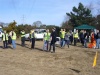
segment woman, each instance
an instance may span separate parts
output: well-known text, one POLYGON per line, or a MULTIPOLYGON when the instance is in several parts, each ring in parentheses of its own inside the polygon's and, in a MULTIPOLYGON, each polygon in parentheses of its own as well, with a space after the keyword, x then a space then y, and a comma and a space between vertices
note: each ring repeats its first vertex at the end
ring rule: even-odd
POLYGON ((91 43, 87 46, 90 48, 95 48, 96 47, 96 43, 95 36, 94 32, 91 32, 91 43))

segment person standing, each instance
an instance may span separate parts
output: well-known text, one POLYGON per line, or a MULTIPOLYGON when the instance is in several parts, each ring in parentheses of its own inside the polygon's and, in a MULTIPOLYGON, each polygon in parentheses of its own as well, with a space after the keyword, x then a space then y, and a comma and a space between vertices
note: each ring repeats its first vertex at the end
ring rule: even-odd
POLYGON ((54 27, 52 30, 51 36, 50 34, 50 39, 51 39, 49 51, 51 51, 51 46, 53 46, 53 52, 50 53, 55 53, 55 48, 56 36, 56 32, 54 27))
POLYGON ((78 30, 76 30, 76 32, 74 34, 74 46, 76 46, 78 39, 78 30))
POLYGON ((13 31, 9 32, 8 39, 8 44, 12 44, 12 40, 11 35, 12 37, 12 32, 13 31))
POLYGON ((21 45, 24 46, 25 46, 25 31, 23 29, 21 32, 21 45))
POLYGON ((96 45, 97 47, 96 48, 100 49, 100 30, 98 30, 97 35, 97 41, 96 45))
POLYGON ((66 34, 65 29, 61 29, 60 34, 61 42, 60 46, 61 44, 61 47, 64 47, 64 42, 65 32, 66 34))
POLYGON ((31 49, 34 49, 35 43, 35 34, 34 30, 31 30, 31 35, 30 33, 31 41, 31 49))
POLYGON ((16 49, 16 34, 14 30, 12 32, 12 43, 13 49, 16 49))
POLYGON ((84 32, 84 47, 87 48, 87 41, 88 35, 85 29, 84 32))
POLYGON ((3 44, 4 48, 3 46, 4 49, 9 47, 7 46, 8 44, 8 35, 5 30, 3 34, 2 33, 3 44))
POLYGON ((83 47, 84 45, 84 30, 81 30, 79 35, 81 44, 82 44, 83 47))
POLYGON ((65 35, 65 45, 66 43, 69 49, 69 43, 70 41, 69 36, 70 38, 70 33, 68 31, 65 35))
POLYGON ((91 43, 87 46, 90 48, 96 48, 96 45, 95 34, 93 30, 91 33, 91 43))
POLYGON ((44 35, 44 40, 43 38, 44 43, 43 50, 49 51, 48 50, 49 42, 50 38, 50 34, 49 29, 47 29, 45 34, 44 35))

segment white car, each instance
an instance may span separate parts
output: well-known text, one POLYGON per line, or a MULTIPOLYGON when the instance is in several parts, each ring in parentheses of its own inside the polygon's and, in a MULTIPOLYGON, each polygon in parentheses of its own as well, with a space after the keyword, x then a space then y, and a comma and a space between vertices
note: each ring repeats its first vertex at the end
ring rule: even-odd
MULTIPOLYGON (((42 40, 46 31, 45 29, 37 29, 36 28, 35 33, 36 40, 42 40)), ((30 40, 29 35, 30 37, 29 33, 27 34, 25 34, 25 38, 26 40, 30 40)))
POLYGON ((2 39, 3 30, 1 26, 0 27, 0 42, 2 39))

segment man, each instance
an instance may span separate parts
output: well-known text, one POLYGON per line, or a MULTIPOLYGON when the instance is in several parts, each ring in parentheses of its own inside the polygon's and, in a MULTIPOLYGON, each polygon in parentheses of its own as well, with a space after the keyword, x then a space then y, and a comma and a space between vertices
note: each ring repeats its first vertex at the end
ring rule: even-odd
POLYGON ((31 30, 31 34, 30 35, 32 44, 31 45, 31 49, 34 49, 35 43, 35 34, 34 30, 31 30))
POLYGON ((76 32, 74 34, 74 46, 76 46, 78 38, 78 30, 76 30, 76 32))
POLYGON ((84 30, 81 30, 79 35, 82 46, 84 46, 84 30))
POLYGON ((12 41, 13 49, 16 49, 16 34, 14 30, 12 32, 12 41))
POLYGON ((21 45, 24 46, 25 46, 25 31, 23 29, 21 32, 21 45))
POLYGON ((8 43, 7 44, 8 40, 8 35, 5 30, 2 36, 4 49, 8 47, 7 45, 8 43))
POLYGON ((50 37, 49 29, 47 29, 45 34, 44 35, 44 40, 43 38, 44 43, 43 50, 49 51, 48 50, 48 48, 50 37))
POLYGON ((61 43, 61 47, 64 47, 65 43, 64 45, 65 40, 64 42, 65 32, 66 34, 65 29, 61 29, 60 33, 61 43))
POLYGON ((87 41, 88 35, 85 29, 84 32, 84 47, 87 48, 87 41))
POLYGON ((66 43, 69 49, 69 45, 70 39, 69 38, 71 34, 68 32, 65 34, 65 45, 66 43))
POLYGON ((97 35, 97 41, 96 45, 97 47, 96 48, 100 49, 100 30, 98 30, 97 35))
POLYGON ((51 37, 50 35, 51 39, 50 37, 51 41, 49 51, 51 51, 51 46, 53 46, 53 52, 50 53, 55 53, 55 48, 56 36, 56 32, 54 27, 52 30, 51 37))

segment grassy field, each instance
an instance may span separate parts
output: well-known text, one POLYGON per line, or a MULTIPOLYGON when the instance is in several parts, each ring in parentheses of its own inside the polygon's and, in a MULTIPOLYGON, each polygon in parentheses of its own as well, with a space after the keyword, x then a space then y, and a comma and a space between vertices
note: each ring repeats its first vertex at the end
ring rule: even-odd
POLYGON ((43 43, 43 41, 36 41, 36 45, 34 50, 32 50, 30 49, 30 45, 29 41, 26 41, 26 47, 21 47, 20 45, 20 41, 17 40, 17 46, 16 51, 9 47, 11 47, 11 45, 10 44, 8 49, 3 49, 2 46, 2 42, 0 42, 0 71, 0 75, 100 75, 100 52, 98 49, 98 55, 97 64, 95 68, 92 67, 94 56, 96 51, 95 49, 83 48, 80 45, 76 47, 74 46, 70 46, 70 48, 67 48, 67 45, 65 48, 61 49, 60 47, 56 47, 56 53, 54 53, 42 51, 43 43))

